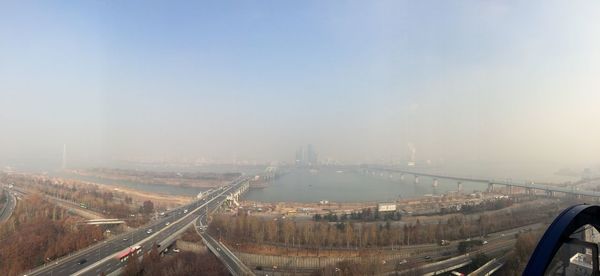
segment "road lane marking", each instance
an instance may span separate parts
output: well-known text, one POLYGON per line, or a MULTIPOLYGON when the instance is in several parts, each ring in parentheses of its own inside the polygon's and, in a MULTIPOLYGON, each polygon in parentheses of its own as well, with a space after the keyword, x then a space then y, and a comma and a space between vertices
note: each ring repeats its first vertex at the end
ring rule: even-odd
MULTIPOLYGON (((141 241, 137 242, 139 244, 143 244, 158 236, 158 234, 171 228, 171 227, 188 218, 199 210, 206 208, 208 204, 212 202, 217 198, 226 193, 226 191, 222 191, 217 197, 214 197, 200 205, 200 206, 190 212, 186 215, 176 221, 154 233, 154 234, 146 238, 141 241)), ((103 259, 96 262, 78 271, 71 275, 81 275, 94 268, 95 267, 100 265, 104 263, 108 260, 117 256, 120 252, 116 252, 110 255, 109 255, 103 259)), ((194 220, 192 220, 189 224, 193 224, 194 220)), ((241 184, 239 182, 233 185, 241 184)), ((229 191, 230 189, 226 190, 229 191)))

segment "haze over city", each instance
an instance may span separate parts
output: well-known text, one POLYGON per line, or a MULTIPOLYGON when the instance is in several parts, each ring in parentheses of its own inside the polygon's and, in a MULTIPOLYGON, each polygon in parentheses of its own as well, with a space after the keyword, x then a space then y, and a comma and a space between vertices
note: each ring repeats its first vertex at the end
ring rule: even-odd
POLYGON ((600 275, 600 94, 600 1, 568 1, 249 1, 10 1, 0 1, 0 276, 150 276, 227 275, 236 276, 493 275, 497 276, 600 275))
POLYGON ((295 148, 310 143, 318 149, 321 157, 354 164, 406 159, 409 143, 415 146, 419 160, 462 162, 518 163, 549 162, 577 168, 597 165, 600 146, 598 76, 600 72, 600 20, 590 2, 572 3, 566 7, 559 2, 492 2, 448 3, 383 1, 375 3, 343 2, 324 3, 320 1, 295 3, 249 1, 245 2, 193 3, 87 2, 81 3, 3 2, 0 9, 0 88, 3 99, 0 103, 0 153, 2 161, 44 161, 60 165, 63 144, 67 144, 71 165, 130 159, 141 160, 215 159, 292 162, 295 148))

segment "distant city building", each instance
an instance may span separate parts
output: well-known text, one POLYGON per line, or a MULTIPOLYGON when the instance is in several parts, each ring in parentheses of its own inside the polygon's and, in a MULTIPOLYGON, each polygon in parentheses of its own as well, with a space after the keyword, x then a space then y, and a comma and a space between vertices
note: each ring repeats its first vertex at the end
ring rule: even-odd
POLYGON ((407 165, 410 166, 415 166, 416 162, 415 161, 416 149, 412 143, 408 143, 409 153, 407 165))
POLYGON ((593 177, 592 170, 589 168, 585 168, 582 173, 582 178, 585 179, 591 179, 593 177))
POLYGON ((309 144, 305 147, 307 148, 301 147, 296 151, 296 157, 295 162, 297 166, 313 166, 317 165, 318 161, 317 154, 314 148, 311 144, 309 144))

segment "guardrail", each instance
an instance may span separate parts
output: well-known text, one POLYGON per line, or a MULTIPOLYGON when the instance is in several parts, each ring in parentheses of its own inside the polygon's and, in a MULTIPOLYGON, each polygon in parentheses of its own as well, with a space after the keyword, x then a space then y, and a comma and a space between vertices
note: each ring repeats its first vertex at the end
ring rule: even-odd
MULTIPOLYGON (((158 234, 167 229, 173 227, 182 221, 206 206, 216 199, 224 194, 229 191, 222 191, 218 190, 221 192, 217 195, 199 206, 195 209, 189 212, 185 215, 164 228, 158 231, 144 239, 136 243, 141 244, 146 242, 154 237, 158 234)), ((119 254, 116 252, 101 260, 96 262, 91 265, 84 268, 73 275, 80 275, 90 270, 100 264, 119 254)), ((239 181, 235 181, 233 185, 239 184, 239 181)), ((153 226, 158 224, 163 222, 158 222, 153 224, 153 226)), ((190 223, 194 223, 193 219, 190 223)))
POLYGON ((221 259, 223 264, 225 265, 232 275, 237 276, 255 275, 240 259, 223 244, 219 242, 207 234, 200 234, 203 241, 212 252, 220 259, 221 259), (232 260, 235 266, 236 267, 232 267, 227 261, 222 258, 221 254, 224 254, 232 260), (217 248, 212 244, 216 244, 217 248))
MULTIPOLYGON (((34 275, 41 272, 49 266, 70 261, 80 256, 88 253, 97 249, 102 246, 109 241, 118 240, 124 237, 132 234, 132 231, 117 235, 110 239, 106 240, 100 241, 92 245, 85 248, 68 254, 60 257, 50 262, 47 262, 37 267, 27 271, 26 275, 34 275)), ((153 227, 161 223, 161 221, 153 221, 142 228, 134 231, 143 231, 144 228, 149 227, 153 227)), ((204 206, 204 204, 194 210, 187 215, 182 217, 180 220, 185 218, 204 206)), ((187 205, 178 208, 183 208, 186 206, 192 205, 198 201, 195 201, 187 205)), ((236 180, 233 185, 237 185, 241 180, 236 180)), ((204 203, 206 204, 214 200, 214 198, 204 203)), ((93 265, 91 265, 81 270, 85 270, 86 268, 93 267, 93 265)), ((219 195, 226 193, 224 191, 221 191, 219 195)), ((108 258, 113 255, 106 257, 108 258)), ((158 232, 154 233, 157 234, 158 232)))
POLYGON ((492 274, 501 268, 505 263, 505 259, 506 258, 503 257, 499 258, 494 258, 483 265, 468 275, 469 276, 478 276, 480 275, 487 276, 492 274))

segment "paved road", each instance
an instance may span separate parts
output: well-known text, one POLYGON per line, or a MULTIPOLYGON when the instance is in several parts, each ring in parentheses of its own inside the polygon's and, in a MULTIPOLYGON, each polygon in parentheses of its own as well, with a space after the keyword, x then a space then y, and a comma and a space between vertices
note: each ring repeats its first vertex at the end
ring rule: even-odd
POLYGON ((506 255, 502 256, 503 257, 493 259, 488 262, 481 267, 469 274, 467 275, 472 276, 485 276, 490 275, 497 271, 499 269, 505 264, 506 260, 506 255))
POLYGON ((241 260, 239 260, 235 254, 228 249, 225 245, 215 239, 211 236, 205 233, 202 234, 203 240, 209 245, 209 249, 211 247, 215 250, 210 250, 222 261, 231 273, 233 275, 254 275, 251 270, 246 267, 241 260))
MULTIPOLYGON (((71 211, 80 216, 87 219, 102 219, 107 217, 99 212, 85 208, 82 208, 77 202, 70 201, 49 195, 43 193, 42 196, 51 202, 70 211, 71 211)), ((33 193, 28 189, 23 187, 13 186, 13 191, 17 192, 23 195, 27 195, 33 193)))
MULTIPOLYGON (((479 250, 472 251, 467 254, 461 255, 448 259, 432 263, 428 263, 421 256, 420 259, 413 258, 407 259, 409 265, 417 270, 406 270, 400 272, 399 274, 409 274, 416 271, 424 275, 430 274, 434 274, 435 272, 454 267, 464 264, 470 261, 472 257, 482 253, 490 256, 496 254, 502 253, 513 248, 516 241, 513 237, 506 237, 483 246, 479 250)), ((432 260, 443 258, 445 257, 437 255, 432 255, 432 260)), ((390 275, 396 273, 390 271, 390 275)))
POLYGON ((204 231, 208 224, 209 209, 205 209, 205 212, 200 214, 200 216, 196 219, 195 223, 195 227, 197 231, 202 238, 205 243, 212 252, 221 260, 228 269, 232 275, 254 275, 254 273, 231 251, 221 242, 214 238, 210 235, 204 231))
POLYGON ((10 190, 4 189, 0 190, 6 194, 6 196, 7 200, 2 210, 0 210, 0 222, 3 222, 9 219, 12 214, 16 206, 17 202, 16 198, 10 191, 10 190))
POLYGON ((144 253, 149 251, 155 243, 157 244, 193 222, 200 215, 206 213, 206 209, 213 209, 221 205, 229 192, 234 190, 244 183, 246 179, 234 181, 231 185, 216 190, 199 200, 171 211, 167 215, 166 217, 152 222, 145 226, 133 231, 99 243, 85 249, 81 250, 70 256, 33 271, 26 275, 98 275, 102 273, 108 274, 124 266, 126 262, 121 262, 115 257, 118 253, 123 251, 134 245, 140 245, 144 253), (152 233, 148 234, 147 229, 152 229, 152 233), (80 261, 85 259, 84 263, 80 264, 80 261), (185 213, 185 209, 190 211, 185 213), (167 226, 167 222, 171 223, 167 226))

